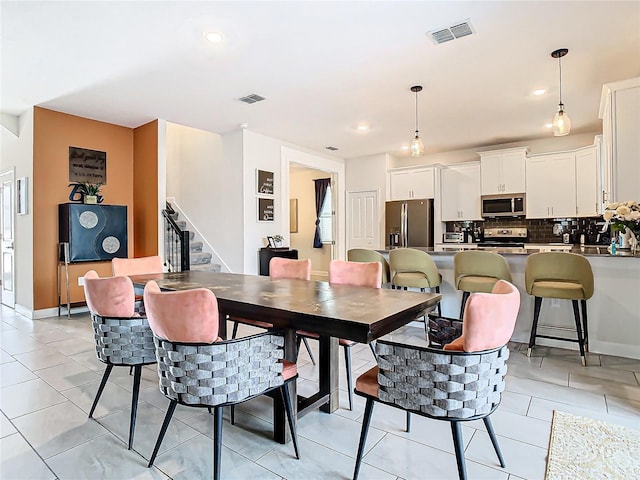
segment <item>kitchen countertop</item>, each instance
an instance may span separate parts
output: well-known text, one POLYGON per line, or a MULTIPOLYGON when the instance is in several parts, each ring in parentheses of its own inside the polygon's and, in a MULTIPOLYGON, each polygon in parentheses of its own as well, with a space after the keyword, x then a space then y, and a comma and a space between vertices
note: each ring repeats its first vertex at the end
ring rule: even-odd
MULTIPOLYGON (((426 252, 433 256, 444 255, 449 255, 456 252, 464 250, 476 249, 490 251, 504 255, 527 255, 544 251, 550 251, 557 247, 555 251, 562 251, 580 254, 589 257, 609 257, 632 258, 640 258, 640 251, 633 253, 629 250, 617 250, 614 256, 608 250, 608 246, 604 245, 589 245, 581 246, 577 245, 555 244, 542 244, 528 245, 528 248, 520 248, 478 247, 477 244, 439 244, 435 248, 417 247, 412 247, 426 252)), ((389 252, 389 247, 385 250, 376 250, 384 254, 389 252)))

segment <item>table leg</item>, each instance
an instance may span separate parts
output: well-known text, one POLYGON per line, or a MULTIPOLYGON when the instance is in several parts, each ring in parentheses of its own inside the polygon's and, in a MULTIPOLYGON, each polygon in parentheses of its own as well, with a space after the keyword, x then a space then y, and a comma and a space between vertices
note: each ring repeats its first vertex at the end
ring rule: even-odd
POLYGON ((319 408, 323 411, 329 413, 336 411, 339 407, 339 344, 337 338, 325 336, 320 336, 319 343, 319 394, 329 394, 329 401, 319 408))

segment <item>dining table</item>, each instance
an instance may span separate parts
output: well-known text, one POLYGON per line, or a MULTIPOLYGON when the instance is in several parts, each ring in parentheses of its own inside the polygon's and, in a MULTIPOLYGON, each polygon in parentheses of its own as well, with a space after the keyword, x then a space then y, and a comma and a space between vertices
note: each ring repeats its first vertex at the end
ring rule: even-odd
MULTIPOLYGON (((264 321, 285 332, 284 358, 295 363, 297 357, 296 330, 303 330, 319 334, 319 357, 318 361, 319 391, 310 397, 298 397, 294 381, 291 390, 295 421, 316 407, 330 414, 339 408, 339 338, 367 344, 401 327, 422 316, 440 301, 441 294, 332 284, 326 281, 311 281, 292 279, 273 279, 269 277, 245 274, 198 271, 181 271, 130 276, 139 295, 148 281, 155 280, 162 291, 173 291, 197 288, 206 288, 212 291, 217 299, 220 316, 219 337, 226 338, 227 318, 231 316, 264 321)), ((274 396, 274 439, 283 444, 289 439, 283 402, 274 396)))

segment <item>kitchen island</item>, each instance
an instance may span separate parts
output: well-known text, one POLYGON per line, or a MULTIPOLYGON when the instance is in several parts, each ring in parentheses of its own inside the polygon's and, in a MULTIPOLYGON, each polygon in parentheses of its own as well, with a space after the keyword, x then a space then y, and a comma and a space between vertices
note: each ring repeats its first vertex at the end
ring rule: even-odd
MULTIPOLYGON (((594 296, 587 301, 590 352, 640 359, 640 254, 624 250, 611 255, 605 246, 568 246, 567 251, 584 255, 590 262, 594 275, 594 296)), ((509 265, 513 280, 521 295, 521 305, 512 340, 528 344, 533 316, 533 298, 526 293, 524 279, 527 255, 541 251, 548 251, 555 245, 542 245, 538 248, 527 248, 489 249, 504 256, 509 265)), ((453 257, 457 251, 478 247, 474 245, 454 244, 435 248, 419 248, 431 255, 442 277, 440 291, 442 295, 441 307, 443 316, 458 317, 462 293, 455 289, 453 266, 453 257)), ((575 327, 571 302, 564 300, 544 299, 537 333, 575 338, 575 327)), ((577 349, 576 343, 539 338, 535 344, 577 349)), ((378 251, 388 258, 388 249, 378 251)))

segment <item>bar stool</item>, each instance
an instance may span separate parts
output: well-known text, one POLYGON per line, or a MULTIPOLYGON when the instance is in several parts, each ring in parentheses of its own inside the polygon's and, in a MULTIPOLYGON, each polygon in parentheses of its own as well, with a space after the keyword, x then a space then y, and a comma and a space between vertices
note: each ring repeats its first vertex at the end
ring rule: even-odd
POLYGON ((531 333, 527 355, 530 356, 537 337, 576 342, 578 343, 581 357, 582 365, 586 366, 585 352, 588 348, 587 307, 586 301, 594 294, 594 278, 590 263, 583 255, 563 252, 541 252, 530 255, 527 259, 525 270, 525 286, 528 294, 534 296, 534 313, 531 333), (577 340, 568 338, 537 334, 537 328, 543 298, 551 298, 568 300, 572 301, 577 336, 577 340), (581 304, 582 319, 580 315, 578 300, 581 304))
POLYGON ((459 318, 462 319, 466 302, 471 293, 490 293, 498 280, 504 280, 512 283, 512 278, 509 267, 505 259, 500 255, 492 252, 476 250, 468 250, 456 253, 454 257, 454 272, 455 286, 457 290, 461 290, 463 293, 459 318))
MULTIPOLYGON (((419 288, 423 293, 427 287, 431 291, 440 292, 440 286, 442 278, 433 260, 429 254, 420 250, 409 248, 398 248, 390 251, 389 258, 390 271, 392 288, 398 288, 406 290, 409 288, 419 288)), ((440 315, 440 305, 438 302, 437 309, 438 315, 440 315)), ((425 315, 425 332, 427 329, 427 318, 425 315)))
POLYGON ((364 262, 380 262, 382 266, 382 286, 390 282, 390 268, 388 263, 384 256, 374 250, 359 248, 349 249, 347 253, 347 261, 364 262))

